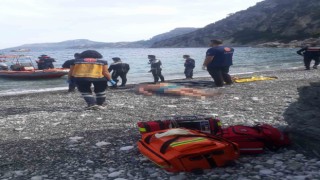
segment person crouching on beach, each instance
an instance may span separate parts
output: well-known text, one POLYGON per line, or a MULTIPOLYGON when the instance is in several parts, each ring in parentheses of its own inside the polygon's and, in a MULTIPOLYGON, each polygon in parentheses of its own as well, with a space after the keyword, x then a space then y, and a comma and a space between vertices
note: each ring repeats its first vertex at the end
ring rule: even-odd
POLYGON ((162 69, 162 64, 160 60, 156 59, 156 56, 154 55, 148 55, 149 63, 150 65, 151 63, 151 68, 150 72, 151 71, 154 78, 154 83, 157 83, 159 80, 160 77, 161 82, 164 82, 164 77, 161 73, 162 69))
MULTIPOLYGON (((63 65, 62 64, 62 68, 66 68, 70 69, 71 63, 75 61, 75 60, 80 58, 80 53, 75 53, 74 55, 74 59, 72 59, 65 61, 63 65)), ((69 86, 68 91, 69 92, 74 92, 76 87, 75 81, 73 77, 71 77, 68 81, 69 86)))
POLYGON ((123 63, 119 57, 114 57, 112 58, 114 62, 109 67, 108 71, 111 72, 112 72, 112 79, 117 83, 119 82, 118 77, 120 76, 122 82, 121 83, 120 87, 124 87, 126 85, 127 79, 127 74, 130 69, 130 68, 129 64, 125 63, 123 63))
POLYGON ((142 84, 137 87, 137 92, 141 94, 149 96, 154 95, 165 95, 182 96, 186 96, 197 97, 203 99, 205 99, 205 97, 210 96, 220 95, 222 93, 216 92, 207 92, 203 90, 199 89, 192 88, 188 88, 183 86, 171 83, 159 83, 157 84, 142 84))
POLYGON ((208 49, 206 53, 206 57, 203 63, 203 69, 207 69, 207 70, 213 79, 217 87, 222 87, 224 84, 224 82, 228 85, 232 84, 233 82, 230 75, 229 74, 229 70, 230 66, 234 63, 232 61, 234 50, 233 48, 225 46, 222 45, 223 41, 221 40, 214 39, 213 41, 212 39, 210 44, 211 48, 208 49))
POLYGON ((183 55, 183 57, 185 60, 185 61, 184 65, 185 69, 184 73, 186 77, 186 79, 193 79, 193 70, 195 67, 195 60, 189 57, 191 56, 187 55, 183 55))
POLYGON ((68 77, 69 79, 73 77, 78 89, 82 95, 87 104, 86 110, 96 110, 104 108, 103 104, 104 104, 106 97, 105 91, 107 87, 107 80, 113 85, 117 84, 112 80, 108 70, 108 65, 107 61, 100 59, 104 57, 98 52, 94 50, 86 50, 79 55, 79 59, 75 59, 75 61, 71 62, 71 65, 68 77), (95 97, 94 98, 91 88, 92 83, 94 87, 95 97))
POLYGON ((307 46, 297 51, 297 55, 298 54, 304 57, 304 60, 305 70, 310 70, 310 65, 312 60, 316 61, 315 62, 313 66, 314 69, 316 69, 320 62, 320 47, 317 47, 316 43, 313 43, 309 45, 311 46, 307 46))

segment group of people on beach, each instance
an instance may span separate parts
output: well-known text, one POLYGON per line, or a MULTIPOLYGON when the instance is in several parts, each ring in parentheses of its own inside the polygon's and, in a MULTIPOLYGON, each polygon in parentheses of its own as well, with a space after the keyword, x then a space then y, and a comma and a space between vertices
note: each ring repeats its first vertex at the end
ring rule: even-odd
MULTIPOLYGON (((69 91, 74 90, 75 85, 87 104, 87 109, 103 109, 106 96, 107 81, 114 87, 117 83, 117 79, 120 75, 122 82, 121 86, 124 86, 126 82, 126 75, 130 68, 128 64, 122 62, 119 57, 112 58, 114 62, 108 68, 108 64, 106 60, 102 60, 103 56, 98 52, 94 50, 86 50, 81 53, 77 53, 74 55, 74 59, 66 61, 63 65, 64 68, 71 68, 68 75, 69 91), (91 89, 93 84, 95 96, 91 89), (109 74, 113 71, 112 75, 109 74)), ((214 80, 215 86, 220 87, 225 84, 229 85, 233 83, 229 74, 229 69, 232 64, 232 60, 234 49, 223 45, 221 40, 213 39, 210 44, 211 48, 208 49, 206 53, 206 57, 203 63, 203 69, 207 69, 207 70, 214 80)), ((204 91, 192 88, 188 88, 174 84, 166 83, 163 75, 162 74, 162 64, 160 60, 156 59, 156 55, 148 55, 149 63, 151 67, 150 71, 154 78, 154 84, 143 84, 138 87, 138 92, 147 95, 160 94, 183 95, 197 97, 204 97, 219 94, 217 93, 208 93, 204 91), (160 79, 161 83, 158 83, 160 79)), ((187 79, 192 79, 195 62, 189 55, 184 55, 185 63, 185 74, 187 79)))

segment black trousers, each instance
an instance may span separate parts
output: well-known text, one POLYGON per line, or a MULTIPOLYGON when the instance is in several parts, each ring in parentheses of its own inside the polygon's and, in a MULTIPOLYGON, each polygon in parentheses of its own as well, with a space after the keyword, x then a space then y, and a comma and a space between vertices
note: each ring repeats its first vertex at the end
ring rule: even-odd
POLYGON ((160 77, 161 82, 164 82, 164 77, 161 73, 161 69, 152 69, 151 71, 154 78, 154 82, 157 83, 159 80, 160 77))
POLYGON ((72 78, 71 77, 69 85, 68 92, 72 92, 75 91, 76 85, 75 80, 76 79, 72 78))
POLYGON ((213 79, 217 87, 221 87, 224 85, 224 81, 228 85, 233 83, 231 77, 228 73, 229 73, 229 70, 230 66, 226 66, 224 67, 208 67, 207 70, 213 79))
POLYGON ((192 78, 193 76, 193 68, 185 68, 184 75, 185 73, 186 78, 192 78))
POLYGON ((310 69, 310 65, 312 60, 315 60, 314 66, 318 66, 320 62, 320 57, 304 57, 304 64, 306 68, 306 69, 310 69))
POLYGON ((126 73, 122 73, 114 72, 116 73, 112 73, 112 78, 117 84, 119 80, 118 79, 119 75, 122 81, 121 84, 121 86, 125 86, 127 81, 127 76, 126 78, 127 72, 126 73))
POLYGON ((105 102, 106 96, 105 91, 107 87, 107 85, 106 81, 92 81, 80 80, 76 80, 76 84, 79 91, 86 102, 88 106, 96 105, 101 105, 105 102), (94 97, 92 93, 91 87, 92 83, 94 87, 95 97, 94 97))

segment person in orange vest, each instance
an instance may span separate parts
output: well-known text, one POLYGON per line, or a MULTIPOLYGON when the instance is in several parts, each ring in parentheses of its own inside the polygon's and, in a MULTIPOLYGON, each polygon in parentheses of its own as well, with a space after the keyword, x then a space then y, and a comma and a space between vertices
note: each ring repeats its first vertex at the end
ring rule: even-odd
POLYGON ((87 50, 80 53, 79 58, 74 60, 71 64, 70 69, 68 76, 69 80, 74 79, 78 89, 87 104, 86 110, 95 110, 104 109, 104 104, 106 97, 107 81, 114 85, 117 83, 111 79, 111 76, 108 70, 108 63, 106 60, 102 60, 103 56, 98 52, 94 50, 87 50), (90 86, 94 85, 94 90, 95 96, 94 96, 90 86))

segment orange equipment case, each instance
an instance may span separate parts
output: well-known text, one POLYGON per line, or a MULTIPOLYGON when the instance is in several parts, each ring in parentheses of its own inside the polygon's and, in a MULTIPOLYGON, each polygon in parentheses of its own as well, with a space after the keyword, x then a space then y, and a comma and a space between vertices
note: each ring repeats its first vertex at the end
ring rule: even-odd
POLYGON ((185 129, 183 130, 189 131, 189 134, 181 135, 171 135, 158 138, 154 135, 167 132, 169 129, 165 130, 161 130, 142 134, 142 139, 138 143, 138 148, 141 153, 153 162, 162 168, 170 172, 179 172, 183 171, 190 172, 196 172, 201 171, 204 169, 210 169, 214 167, 219 167, 227 165, 234 162, 234 160, 238 158, 239 154, 238 145, 228 140, 215 136, 199 132, 199 131, 185 129))

